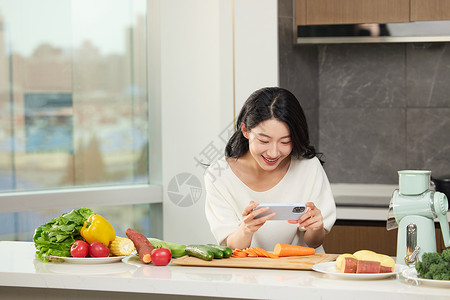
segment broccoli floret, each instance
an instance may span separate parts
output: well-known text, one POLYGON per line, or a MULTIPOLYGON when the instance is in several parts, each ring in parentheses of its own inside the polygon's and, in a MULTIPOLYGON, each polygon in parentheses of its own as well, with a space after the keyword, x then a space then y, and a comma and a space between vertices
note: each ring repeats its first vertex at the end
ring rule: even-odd
POLYGON ((426 266, 420 261, 418 261, 415 265, 416 270, 418 274, 424 274, 428 272, 428 269, 424 267, 426 266))
POLYGON ((445 261, 450 263, 450 248, 446 248, 448 249, 444 249, 442 252, 441 256, 444 261, 445 259, 445 261))
POLYGON ((446 262, 447 263, 441 264, 435 264, 430 267, 430 272, 432 272, 434 281, 435 280, 450 280, 450 268, 449 270, 450 264, 446 262))
POLYGON ((444 273, 434 274, 433 277, 434 280, 450 280, 450 272, 446 272, 448 273, 444 273))
POLYGON ((446 262, 440 262, 442 263, 434 264, 430 265, 429 270, 430 273, 432 273, 433 279, 438 279, 439 281, 441 276, 447 274, 445 273, 449 273, 449 264, 446 262))
POLYGON ((429 267, 432 264, 438 264, 443 260, 440 254, 435 252, 431 252, 427 253, 424 253, 422 256, 422 261, 424 265, 429 267))
POLYGON ((446 251, 444 250, 442 254, 436 253, 424 253, 422 256, 422 261, 417 262, 415 267, 417 271, 422 277, 426 279, 443 280, 450 280, 450 262, 445 259, 450 255, 450 251, 446 251))

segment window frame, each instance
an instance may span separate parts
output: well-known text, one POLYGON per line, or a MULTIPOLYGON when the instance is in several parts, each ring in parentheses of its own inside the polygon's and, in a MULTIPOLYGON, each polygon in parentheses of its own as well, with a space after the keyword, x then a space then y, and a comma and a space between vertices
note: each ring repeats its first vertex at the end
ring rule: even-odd
POLYGON ((57 208, 64 209, 64 208, 97 206, 106 205, 122 205, 139 204, 162 203, 162 186, 156 185, 125 185, 123 186, 113 186, 90 188, 83 187, 70 189, 51 189, 39 191, 0 193, 1 213, 13 212, 34 211, 57 208))
POLYGON ((160 62, 154 61, 159 56, 149 55, 155 46, 149 43, 149 39, 155 38, 154 31, 150 25, 155 21, 149 18, 151 14, 154 18, 156 12, 150 11, 150 4, 147 0, 146 14, 147 22, 146 26, 147 44, 146 52, 147 74, 148 134, 148 179, 147 183, 134 184, 130 183, 123 184, 95 186, 84 185, 71 187, 56 187, 39 190, 0 192, 0 213, 35 211, 51 209, 61 209, 79 207, 84 207, 144 204, 163 203, 162 169, 161 154, 161 122, 160 111, 161 107, 160 98, 160 62))

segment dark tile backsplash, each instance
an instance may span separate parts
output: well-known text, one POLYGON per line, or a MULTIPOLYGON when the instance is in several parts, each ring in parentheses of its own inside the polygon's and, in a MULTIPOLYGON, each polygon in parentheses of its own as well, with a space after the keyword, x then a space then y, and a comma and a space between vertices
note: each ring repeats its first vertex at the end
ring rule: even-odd
POLYGON ((406 163, 405 148, 402 144, 406 142, 405 117, 405 110, 401 108, 362 108, 358 107, 338 108, 320 108, 319 119, 319 150, 325 154, 325 168, 330 181, 334 183, 392 183, 397 181, 395 170, 405 169, 406 163))
MULTIPOLYGON (((408 168, 424 169, 428 169, 432 170, 432 175, 437 175, 450 174, 450 104, 446 107, 434 108, 408 108, 406 115, 406 129, 408 134, 406 144, 406 161, 408 168)), ((447 97, 450 97, 450 89, 447 93, 447 97)), ((447 103, 450 102, 450 98, 447 98, 447 103)))
POLYGON ((304 108, 309 123, 312 143, 325 155, 325 168, 331 183, 363 183, 398 184, 397 171, 403 169, 427 169, 432 171, 432 175, 450 174, 450 43, 412 43, 303 45, 294 45, 292 0, 279 0, 279 69, 280 86, 287 88, 296 95, 304 108))
POLYGON ((406 45, 406 56, 407 60, 406 79, 406 93, 408 101, 408 107, 449 107, 450 99, 450 44, 446 43, 428 43, 426 44, 412 44, 406 45))
POLYGON ((346 44, 342 45, 319 45, 319 101, 321 108, 340 108, 347 107, 351 108, 384 107, 405 107, 405 61, 404 46, 397 44, 346 44))

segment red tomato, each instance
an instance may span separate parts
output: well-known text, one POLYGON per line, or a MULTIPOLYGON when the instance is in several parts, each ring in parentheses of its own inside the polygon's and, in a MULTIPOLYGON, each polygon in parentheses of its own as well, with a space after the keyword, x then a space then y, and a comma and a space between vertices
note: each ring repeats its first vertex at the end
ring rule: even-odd
POLYGON ((80 240, 76 240, 72 245, 70 251, 70 252, 73 258, 74 257, 82 258, 87 256, 89 251, 89 245, 87 242, 80 240))
POLYGON ((109 248, 107 247, 103 244, 97 241, 95 241, 89 245, 89 255, 92 257, 108 257, 109 255, 109 248))
POLYGON ((166 248, 157 248, 151 251, 151 260, 154 265, 159 266, 164 266, 168 264, 171 261, 172 255, 170 250, 166 248))

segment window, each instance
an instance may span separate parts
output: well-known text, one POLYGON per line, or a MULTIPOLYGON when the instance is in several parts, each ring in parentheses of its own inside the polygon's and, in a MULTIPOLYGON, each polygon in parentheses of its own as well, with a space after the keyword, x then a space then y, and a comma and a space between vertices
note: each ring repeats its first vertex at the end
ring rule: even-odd
MULTIPOLYGON (((50 209, 55 215, 70 207, 91 206, 98 207, 114 215, 107 205, 122 205, 118 210, 125 211, 124 205, 139 207, 161 202, 161 187, 150 185, 149 156, 149 104, 147 86, 147 0, 19 0, 0 2, 0 187, 1 219, 24 225, 23 216, 27 215, 26 220, 34 219, 28 214, 43 215, 42 219, 36 222, 46 223, 48 215, 41 212, 50 209)), ((160 204, 153 205, 160 210, 160 204)))

